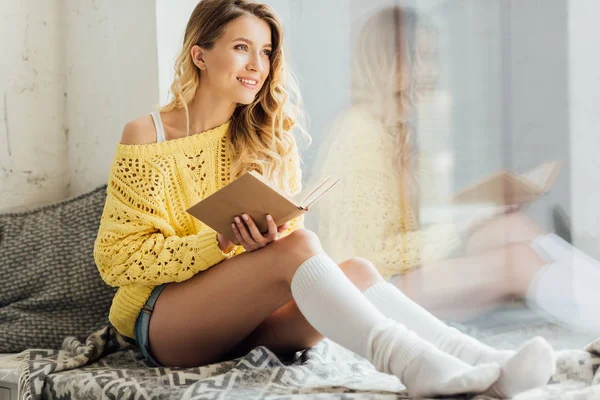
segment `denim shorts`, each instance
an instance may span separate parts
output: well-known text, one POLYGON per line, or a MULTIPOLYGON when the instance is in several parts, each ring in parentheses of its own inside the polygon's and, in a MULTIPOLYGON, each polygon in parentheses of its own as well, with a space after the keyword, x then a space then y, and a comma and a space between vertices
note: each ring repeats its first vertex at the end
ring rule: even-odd
POLYGON ((160 294, 167 284, 163 284, 154 288, 148 299, 139 314, 135 324, 135 340, 140 349, 143 356, 153 367, 163 367, 160 363, 153 358, 150 352, 149 341, 149 321, 155 304, 160 294))

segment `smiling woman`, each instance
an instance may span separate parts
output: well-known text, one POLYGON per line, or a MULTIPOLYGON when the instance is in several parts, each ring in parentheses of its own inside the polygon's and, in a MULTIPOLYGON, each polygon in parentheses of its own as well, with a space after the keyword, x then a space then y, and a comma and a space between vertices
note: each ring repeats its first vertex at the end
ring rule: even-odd
POLYGON ((237 246, 186 213, 186 209, 225 186, 246 171, 256 171, 292 196, 301 190, 300 162, 293 131, 302 133, 301 110, 291 99, 300 100, 289 74, 282 46, 283 40, 280 22, 268 6, 243 0, 202 0, 195 8, 186 27, 182 52, 176 63, 171 102, 160 111, 126 124, 111 170, 106 202, 94 251, 97 266, 106 284, 119 287, 108 318, 119 332, 136 340, 149 364, 190 368, 233 357, 261 344, 276 352, 293 352, 313 346, 326 336, 369 360, 380 371, 398 376, 413 396, 444 395, 490 391, 510 395, 548 382, 553 364, 551 348, 542 340, 531 341, 518 353, 497 351, 456 332, 426 313, 384 280, 369 260, 352 258, 337 264, 323 252, 318 236, 304 228, 301 217, 279 227, 266 215, 268 232, 260 233, 254 221, 245 214, 235 217, 235 233, 241 245, 237 246), (531 371, 534 362, 538 370, 522 377, 508 371, 500 377, 500 365, 509 361, 516 371, 531 371), (425 326, 428 341, 408 330, 425 326), (388 313, 390 305, 406 314, 388 313), (449 345, 448 353, 435 346, 449 345))
POLYGON ((175 79, 171 87, 174 99, 162 109, 164 122, 175 130, 178 137, 203 131, 223 123, 231 118, 231 140, 228 145, 234 159, 231 171, 234 178, 250 170, 256 170, 285 187, 289 179, 286 169, 281 167, 294 156, 295 142, 293 136, 289 133, 293 126, 303 137, 310 139, 302 126, 303 112, 297 104, 286 100, 290 98, 300 99, 299 92, 288 67, 283 49, 282 28, 279 21, 272 12, 266 12, 267 5, 247 3, 254 12, 243 12, 240 7, 242 3, 231 1, 209 1, 200 2, 192 14, 185 31, 183 48, 175 66, 175 79), (217 11, 210 19, 199 23, 202 13, 212 8, 217 11), (264 143, 274 144, 273 152, 264 143), (284 112, 283 107, 286 102, 288 109, 284 112), (180 118, 183 110, 186 118, 180 118))

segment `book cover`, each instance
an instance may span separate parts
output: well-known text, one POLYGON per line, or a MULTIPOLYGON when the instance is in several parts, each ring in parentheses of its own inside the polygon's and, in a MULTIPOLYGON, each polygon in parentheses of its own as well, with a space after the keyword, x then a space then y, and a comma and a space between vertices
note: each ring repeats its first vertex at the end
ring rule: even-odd
POLYGON ((292 197, 288 196, 256 172, 252 171, 243 175, 216 192, 202 200, 186 211, 236 244, 239 244, 231 227, 235 217, 245 213, 253 219, 261 233, 267 232, 266 214, 270 214, 278 227, 308 211, 309 207, 335 186, 340 181, 333 179, 329 176, 292 197))

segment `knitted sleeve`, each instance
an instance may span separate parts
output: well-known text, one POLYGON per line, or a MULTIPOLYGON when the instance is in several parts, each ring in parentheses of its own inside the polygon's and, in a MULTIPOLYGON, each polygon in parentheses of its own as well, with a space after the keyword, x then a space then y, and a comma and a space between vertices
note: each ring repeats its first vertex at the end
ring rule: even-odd
POLYGON ((195 274, 216 264, 229 256, 223 253, 218 246, 215 231, 207 227, 195 234, 178 235, 174 227, 169 224, 169 215, 164 187, 164 174, 155 169, 150 161, 121 156, 118 151, 111 169, 107 193, 107 197, 94 250, 94 257, 100 273, 105 282, 112 286, 121 286, 133 283, 156 285, 171 282, 179 282, 189 279, 195 274))
POLYGON ((377 125, 352 118, 339 126, 340 131, 335 137, 325 162, 327 173, 342 178, 338 188, 332 189, 332 196, 325 196, 319 212, 320 226, 319 233, 324 243, 326 251, 330 251, 337 261, 354 256, 364 257, 373 263, 385 278, 402 273, 428 262, 443 258, 461 242, 453 224, 438 224, 427 229, 410 230, 417 226, 412 210, 401 201, 402 193, 389 146, 390 142, 377 133, 377 125))

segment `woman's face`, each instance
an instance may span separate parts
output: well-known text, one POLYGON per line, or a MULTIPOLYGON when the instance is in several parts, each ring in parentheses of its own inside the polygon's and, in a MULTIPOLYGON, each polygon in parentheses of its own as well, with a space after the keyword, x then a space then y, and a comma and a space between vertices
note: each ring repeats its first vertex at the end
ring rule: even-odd
POLYGON ((270 27, 267 22, 252 15, 246 15, 236 19, 229 23, 224 33, 216 42, 212 49, 203 49, 204 67, 201 73, 201 79, 215 94, 235 103, 242 104, 251 104, 263 85, 270 71, 270 56, 272 48, 270 27))

